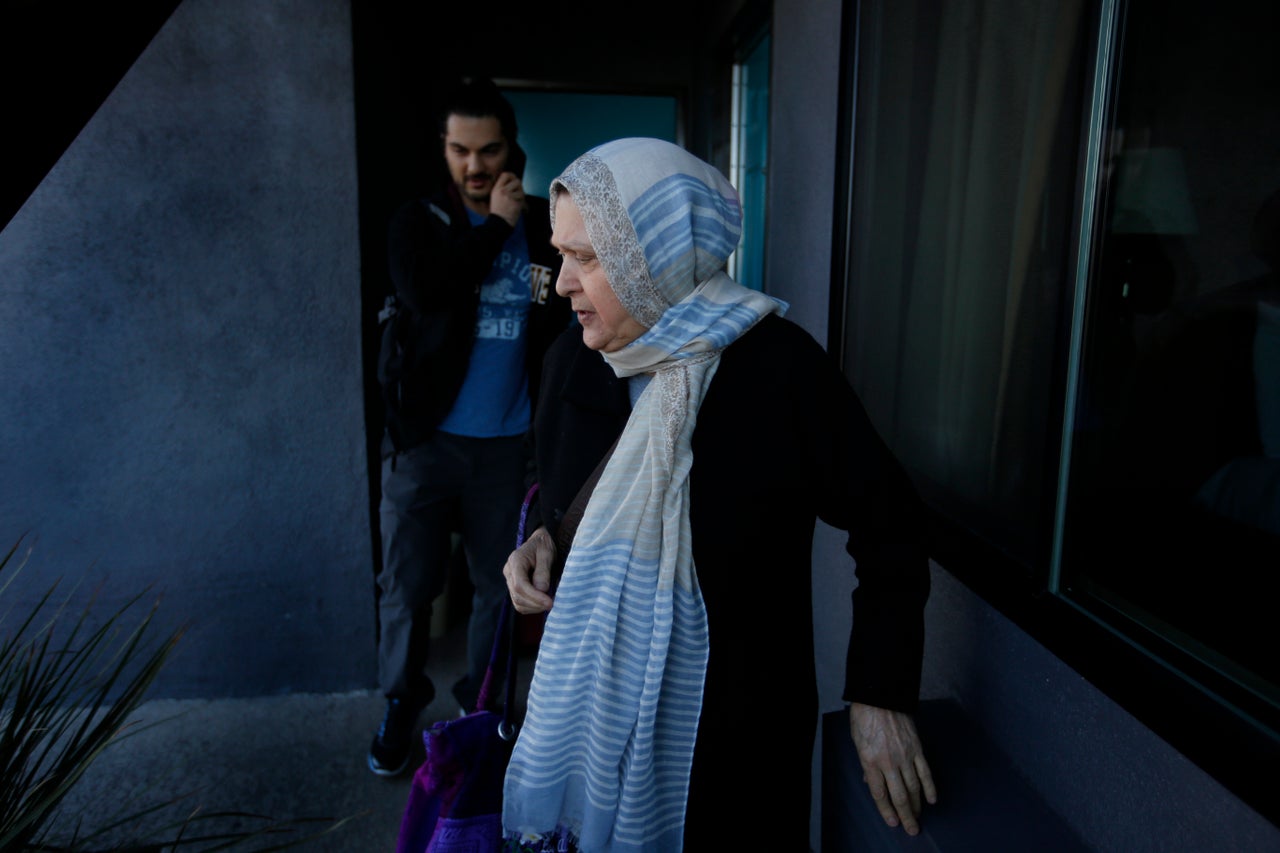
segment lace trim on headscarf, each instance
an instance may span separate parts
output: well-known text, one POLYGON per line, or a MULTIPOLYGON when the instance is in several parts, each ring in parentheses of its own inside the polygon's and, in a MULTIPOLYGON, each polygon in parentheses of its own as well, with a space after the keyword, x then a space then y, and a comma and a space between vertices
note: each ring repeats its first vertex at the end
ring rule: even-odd
POLYGON ((554 206, 561 186, 567 190, 581 210, 593 210, 597 215, 583 217, 587 234, 619 301, 630 316, 646 328, 655 325, 669 306, 659 293, 651 277, 647 262, 633 225, 623 205, 612 173, 600 158, 588 154, 579 158, 552 185, 552 223, 554 228, 554 206))

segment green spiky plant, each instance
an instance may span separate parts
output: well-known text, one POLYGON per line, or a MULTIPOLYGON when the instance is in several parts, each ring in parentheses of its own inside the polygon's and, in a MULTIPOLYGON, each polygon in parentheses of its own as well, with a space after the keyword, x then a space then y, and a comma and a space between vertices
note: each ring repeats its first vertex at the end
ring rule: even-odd
MULTIPOLYGON (((279 821, 265 816, 229 812, 203 813, 197 808, 173 820, 165 815, 183 806, 180 798, 154 803, 108 821, 107 825, 87 828, 59 820, 58 808, 102 751, 132 733, 130 719, 181 637, 181 628, 155 641, 149 633, 157 606, 139 615, 144 595, 136 596, 95 627, 90 604, 74 614, 67 599, 56 599, 56 581, 27 613, 0 606, 0 851, 163 851, 184 849, 217 850, 253 846, 258 851, 285 849, 326 834, 348 819, 308 818, 279 821), (134 838, 150 819, 161 823, 145 829, 147 839, 134 838), (54 839, 55 824, 62 836, 54 839)), ((21 540, 0 558, 0 605, 31 551, 17 560, 21 540)))

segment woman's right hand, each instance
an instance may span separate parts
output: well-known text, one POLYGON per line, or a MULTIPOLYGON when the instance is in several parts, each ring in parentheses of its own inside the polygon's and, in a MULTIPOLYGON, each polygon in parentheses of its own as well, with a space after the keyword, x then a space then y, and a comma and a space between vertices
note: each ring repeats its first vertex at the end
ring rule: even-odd
POLYGON ((509 556, 503 568, 503 572, 515 610, 521 614, 534 614, 546 612, 551 608, 553 600, 550 594, 552 569, 555 557, 555 543, 545 527, 539 527, 509 556))

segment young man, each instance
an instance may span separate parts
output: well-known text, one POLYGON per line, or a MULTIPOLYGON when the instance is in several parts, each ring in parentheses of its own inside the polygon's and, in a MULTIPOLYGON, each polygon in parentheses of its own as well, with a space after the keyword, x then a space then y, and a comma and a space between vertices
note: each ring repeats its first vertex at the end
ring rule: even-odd
POLYGON ((553 293, 559 260, 550 243, 547 199, 526 196, 520 178, 523 162, 513 110, 490 81, 462 83, 445 103, 440 135, 448 178, 441 193, 402 205, 389 226, 390 273, 396 293, 387 310, 379 369, 387 410, 380 513, 383 563, 377 580, 379 623, 378 658, 379 684, 389 703, 367 756, 370 769, 378 775, 397 775, 408 766, 417 719, 436 691, 425 673, 432 601, 442 593, 449 572, 454 532, 460 533, 474 592, 468 629, 468 673, 452 690, 463 711, 473 710, 506 592, 501 569, 516 534, 526 464, 523 437, 529 425, 543 351, 571 319, 567 301, 553 293))

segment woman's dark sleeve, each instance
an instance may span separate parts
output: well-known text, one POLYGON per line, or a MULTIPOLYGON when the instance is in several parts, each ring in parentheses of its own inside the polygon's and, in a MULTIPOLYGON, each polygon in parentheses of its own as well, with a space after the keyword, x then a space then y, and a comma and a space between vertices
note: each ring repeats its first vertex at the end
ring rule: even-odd
POLYGON ((852 596, 853 622, 846 660, 845 700, 912 713, 917 707, 923 655, 924 609, 930 586, 927 514, 915 488, 904 469, 877 432, 852 387, 826 353, 812 372, 818 385, 808 393, 816 412, 807 421, 810 425, 810 447, 816 451, 812 463, 819 478, 819 517, 825 522, 848 532, 846 549, 855 561, 857 584, 852 596))

